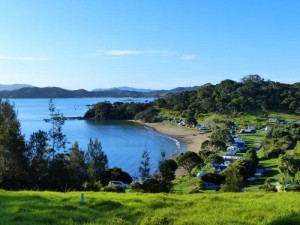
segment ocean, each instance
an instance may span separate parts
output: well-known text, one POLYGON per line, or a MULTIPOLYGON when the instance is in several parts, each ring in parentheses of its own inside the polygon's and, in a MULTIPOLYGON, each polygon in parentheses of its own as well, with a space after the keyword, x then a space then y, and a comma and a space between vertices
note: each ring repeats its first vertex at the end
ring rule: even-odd
MULTIPOLYGON (((150 163, 152 174, 157 168, 158 162, 161 158, 161 151, 165 151, 167 156, 171 156, 176 151, 184 151, 187 147, 174 138, 157 132, 142 125, 126 121, 104 121, 82 120, 67 120, 63 127, 63 133, 67 136, 68 142, 67 149, 69 149, 75 141, 78 141, 81 149, 86 150, 90 138, 98 138, 102 145, 103 150, 107 154, 109 162, 109 167, 117 166, 128 172, 133 176, 138 176, 138 168, 140 164, 142 153, 146 148, 150 153, 150 163)), ((9 101, 14 104, 21 124, 21 132, 25 135, 25 139, 29 140, 31 134, 39 130, 49 131, 50 125, 43 120, 49 118, 49 112, 48 107, 49 103, 49 99, 10 99, 9 101)), ((52 99, 56 108, 67 117, 74 117, 83 116, 88 109, 88 106, 102 101, 119 102, 140 102, 153 101, 153 98, 135 98, 131 99, 125 98, 64 98, 60 99, 52 99)))

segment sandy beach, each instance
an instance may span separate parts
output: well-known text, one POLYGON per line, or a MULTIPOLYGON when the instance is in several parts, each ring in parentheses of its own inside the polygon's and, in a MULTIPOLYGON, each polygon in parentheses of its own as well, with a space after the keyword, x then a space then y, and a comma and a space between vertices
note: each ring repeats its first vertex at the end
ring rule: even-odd
POLYGON ((151 128, 161 133, 172 136, 182 141, 186 144, 188 152, 189 151, 193 151, 197 153, 199 152, 202 142, 208 139, 208 134, 205 134, 200 131, 184 127, 173 125, 167 124, 162 122, 156 123, 146 123, 139 121, 131 121, 133 122, 141 124, 151 128))

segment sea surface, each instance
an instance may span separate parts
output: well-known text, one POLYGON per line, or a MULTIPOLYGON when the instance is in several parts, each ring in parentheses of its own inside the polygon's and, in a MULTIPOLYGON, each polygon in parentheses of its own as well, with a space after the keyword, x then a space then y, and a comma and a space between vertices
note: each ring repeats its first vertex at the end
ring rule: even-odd
MULTIPOLYGON (((146 148, 150 153, 150 157, 151 171, 154 172, 157 168, 157 164, 161 157, 161 151, 165 150, 168 158, 175 152, 181 152, 186 150, 186 146, 174 138, 157 132, 144 126, 132 122, 124 121, 104 121, 82 120, 67 120, 63 127, 63 133, 67 135, 68 145, 68 150, 74 142, 78 141, 81 149, 86 150, 90 138, 98 138, 101 142, 103 149, 108 157, 109 163, 109 167, 117 166, 128 172, 133 176, 138 176, 138 168, 140 164, 142 153, 146 148)), ((25 139, 29 140, 31 134, 39 130, 49 131, 51 125, 43 121, 49 117, 49 112, 48 107, 49 103, 49 99, 9 99, 10 103, 13 103, 18 114, 18 118, 21 124, 21 132, 25 135, 25 139)), ((150 98, 135 98, 131 99, 125 98, 69 98, 65 99, 52 99, 56 108, 67 117, 83 116, 88 109, 88 106, 102 101, 119 102, 139 102, 154 101, 150 98)))

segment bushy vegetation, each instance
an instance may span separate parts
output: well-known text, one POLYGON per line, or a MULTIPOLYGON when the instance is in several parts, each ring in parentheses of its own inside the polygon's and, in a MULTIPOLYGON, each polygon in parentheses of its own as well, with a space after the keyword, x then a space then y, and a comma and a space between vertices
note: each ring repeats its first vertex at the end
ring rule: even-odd
POLYGON ((101 143, 98 139, 90 139, 86 151, 81 150, 76 141, 68 152, 65 148, 66 138, 62 131, 62 127, 64 123, 64 116, 56 111, 54 106, 51 100, 49 105, 50 113, 50 118, 45 121, 51 123, 51 129, 47 132, 39 130, 31 135, 28 142, 25 141, 24 137, 20 132, 20 126, 13 106, 7 101, 0 101, 0 187, 4 189, 15 190, 25 189, 44 190, 66 191, 73 190, 88 190, 99 191, 101 187, 107 185, 110 180, 115 179, 130 183, 132 179, 129 174, 123 171, 119 168, 108 168, 108 159, 102 148, 101 143))
POLYGON ((153 107, 151 103, 133 103, 135 102, 128 103, 118 102, 112 103, 105 101, 106 102, 101 102, 96 104, 90 109, 85 113, 84 118, 88 119, 92 119, 115 120, 127 120, 136 119, 141 120, 147 122, 152 122, 156 121, 158 112, 158 110, 153 107))
POLYGON ((284 154, 286 150, 291 149, 296 146, 296 142, 300 140, 300 125, 298 124, 288 125, 282 124, 280 125, 274 126, 272 130, 268 132, 262 144, 262 149, 266 158, 275 158, 279 156, 279 154, 284 154))
POLYGON ((239 112, 244 112, 258 110, 266 111, 269 110, 284 110, 294 113, 300 111, 300 105, 299 107, 300 98, 299 91, 300 87, 300 83, 290 84, 284 84, 268 80, 265 80, 258 75, 249 75, 242 78, 241 82, 237 82, 229 79, 221 81, 220 83, 215 85, 209 84, 202 85, 197 91, 183 92, 161 98, 156 100, 155 103, 157 107, 177 111, 181 111, 187 116, 196 116, 202 113, 208 113, 235 114, 239 112))

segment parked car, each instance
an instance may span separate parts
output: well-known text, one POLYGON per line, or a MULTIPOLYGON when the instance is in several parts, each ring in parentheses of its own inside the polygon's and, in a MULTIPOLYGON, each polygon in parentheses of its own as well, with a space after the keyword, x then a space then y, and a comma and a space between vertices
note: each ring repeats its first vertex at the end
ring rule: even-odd
POLYGON ((125 183, 124 183, 121 181, 111 181, 110 180, 109 185, 118 186, 123 187, 121 188, 127 189, 131 187, 127 184, 125 183))

